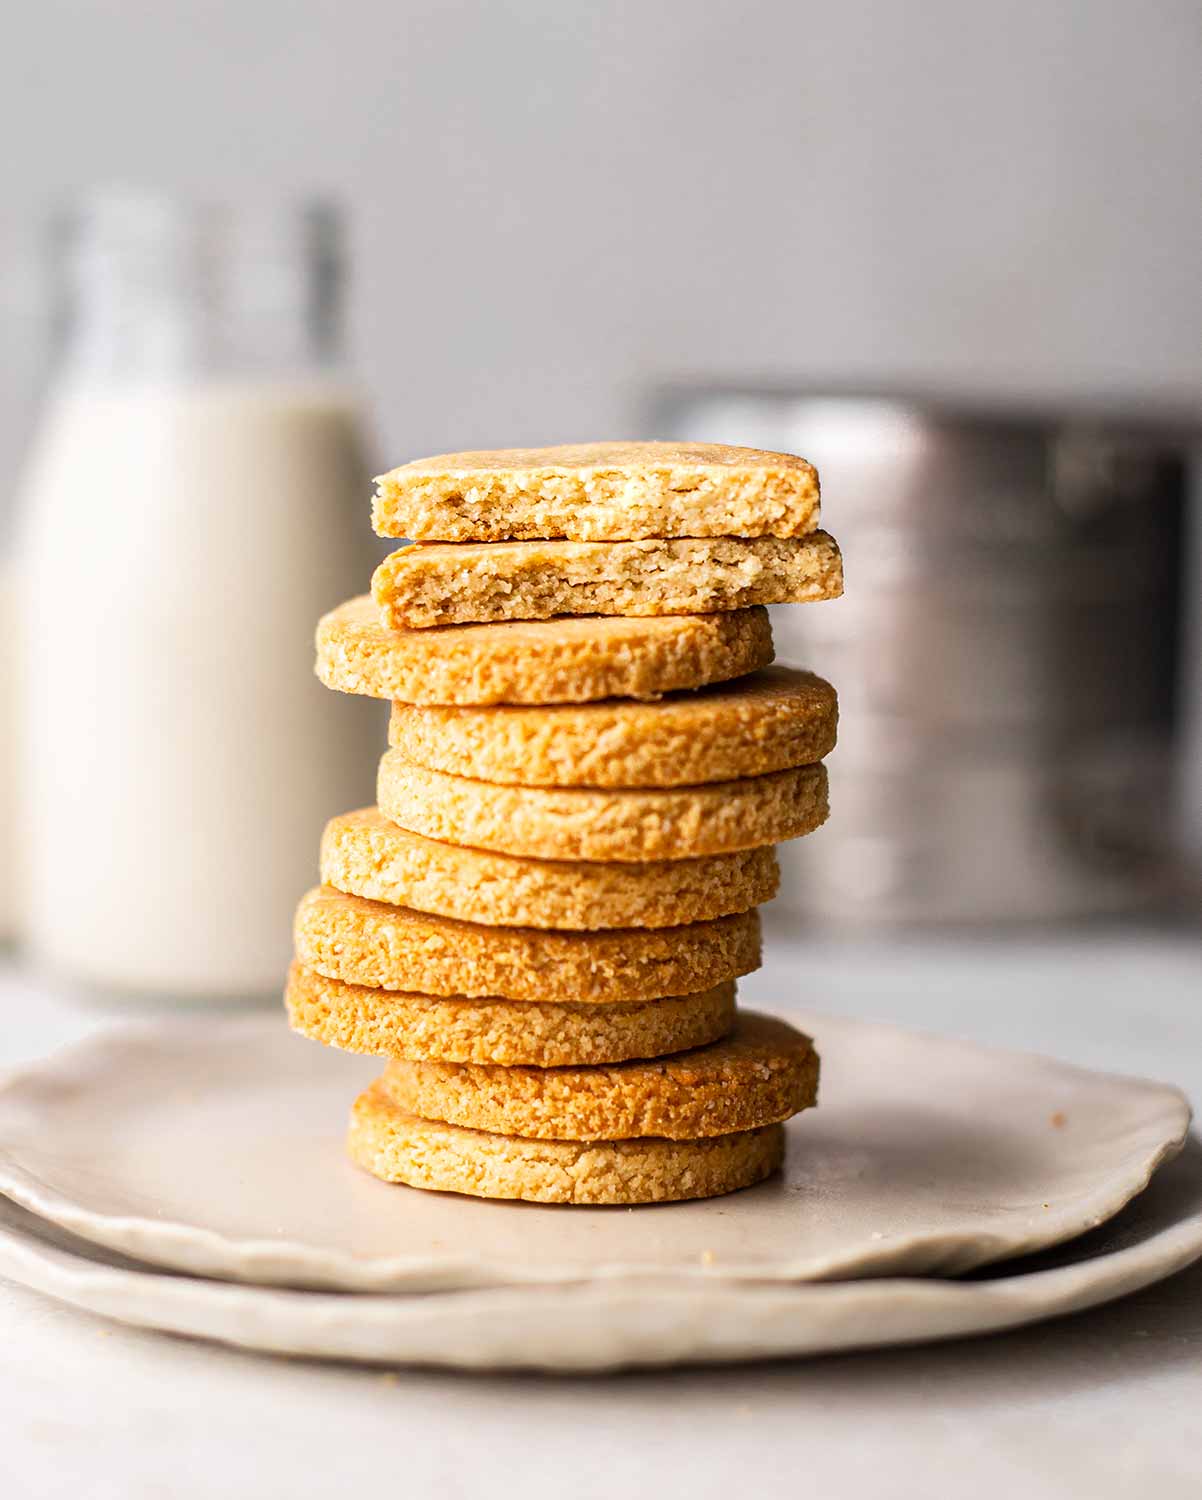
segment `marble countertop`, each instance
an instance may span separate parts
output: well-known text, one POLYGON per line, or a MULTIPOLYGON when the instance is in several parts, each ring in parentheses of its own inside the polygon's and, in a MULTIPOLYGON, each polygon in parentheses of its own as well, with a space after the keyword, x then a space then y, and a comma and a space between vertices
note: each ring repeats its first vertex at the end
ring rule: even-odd
MULTIPOLYGON (((0 1492, 14 1500, 136 1500, 249 1494, 297 1500, 386 1485, 408 1496, 587 1497, 682 1493, 694 1500, 745 1493, 930 1500, 971 1491, 976 1500, 1126 1497, 1137 1491, 1168 1500, 1202 1494, 1202 1265, 1122 1303, 1021 1332, 946 1345, 779 1364, 601 1378, 484 1377, 335 1367, 257 1356, 121 1328, 0 1282, 0 1492)), ((1049 1053, 1083 1064, 1172 1080, 1202 1102, 1202 941, 1185 935, 1099 930, 1072 935, 892 942, 866 948, 811 942, 770 930, 767 967, 741 987, 748 1003, 785 1012, 799 1004, 1049 1053)), ((10 966, 0 968, 0 1068, 12 1067, 105 1025, 112 1019, 10 966)))

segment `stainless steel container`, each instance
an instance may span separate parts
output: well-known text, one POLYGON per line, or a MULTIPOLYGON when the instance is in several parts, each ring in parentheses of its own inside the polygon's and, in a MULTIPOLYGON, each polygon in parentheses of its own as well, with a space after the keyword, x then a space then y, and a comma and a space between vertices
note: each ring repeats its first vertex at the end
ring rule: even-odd
POLYGON ((1168 780, 1166 758, 1172 711, 1182 464, 1164 435, 1116 424, 990 414, 891 398, 697 390, 668 392, 656 401, 656 429, 665 435, 801 452, 821 470, 825 516, 844 548, 849 591, 841 601, 774 611, 778 658, 802 662, 834 681, 841 701, 841 742, 830 762, 833 818, 825 830, 781 850, 788 876, 781 904, 829 925, 1052 919, 1129 908, 1153 899, 1168 780))

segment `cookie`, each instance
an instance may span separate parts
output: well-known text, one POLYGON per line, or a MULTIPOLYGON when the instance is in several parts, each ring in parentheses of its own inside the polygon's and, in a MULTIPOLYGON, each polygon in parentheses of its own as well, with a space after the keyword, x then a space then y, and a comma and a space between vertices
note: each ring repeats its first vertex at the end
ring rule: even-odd
POLYGON ((486 926, 373 902, 320 886, 301 898, 294 929, 297 960, 320 974, 352 983, 438 996, 497 997, 544 1002, 613 1003, 695 993, 752 971, 760 963, 760 933, 756 912, 669 928, 574 932, 486 926))
POLYGON ((419 995, 348 984, 292 964, 284 998, 293 1030, 346 1051, 407 1059, 543 1067, 610 1063, 662 1055, 713 1042, 731 1031, 735 1014, 735 986, 730 981, 693 995, 609 1005, 565 1004, 419 995))
POLYGON ((632 927, 658 928, 681 925, 746 911, 773 898, 779 885, 779 870, 773 849, 762 848, 697 859, 628 864, 529 859, 444 843, 407 831, 372 808, 337 816, 326 827, 321 844, 321 879, 338 890, 376 901, 487 925, 574 930, 632 927))
POLYGON ((666 442, 606 442, 545 448, 453 453, 411 462, 377 478, 372 521, 379 536, 453 542, 522 539, 619 540, 668 537, 755 536, 795 537, 815 530, 819 520, 819 477, 809 462, 795 456, 725 445, 666 442))
POLYGON ((585 1141, 654 1137, 682 1140, 741 1132, 780 1122, 816 1102, 819 1065, 811 1040, 780 1019, 742 1010, 730 1035, 705 1047, 667 1057, 592 1067, 538 1068, 392 1060, 377 1085, 394 1104, 408 1113, 473 1129, 528 1138, 585 1141))
POLYGON ((378 608, 365 595, 343 604, 320 620, 316 639, 316 674, 325 685, 338 691, 419 704, 471 705, 576 703, 611 697, 644 699, 734 678, 770 663, 774 655, 767 611, 755 608, 710 615, 688 614, 640 618, 586 617, 454 626, 419 630, 391 630, 381 625, 378 608))
POLYGON ((649 1139, 588 1143, 526 1139, 493 1134, 415 1117, 399 1108, 375 1085, 359 1096, 353 1108, 347 1144, 351 1159, 377 1178, 418 1188, 487 1198, 584 1205, 630 1205, 718 1196, 762 1181, 780 1166, 785 1151, 782 1125, 692 1141, 649 1139))
POLYGON ((425 769, 390 749, 381 759, 377 784, 379 811, 406 829, 446 842, 536 859, 634 862, 696 858, 773 844, 811 832, 825 821, 828 811, 827 775, 822 765, 796 767, 762 776, 681 788, 639 789, 543 788, 503 786, 425 769))
POLYGON ((649 616, 717 612, 776 603, 831 599, 842 593, 842 562, 835 540, 821 531, 796 539, 720 537, 601 542, 555 540, 484 543, 414 543, 389 555, 373 574, 372 591, 384 624, 394 629, 515 620, 542 620, 561 615, 649 616))
POLYGON ((695 692, 673 694, 654 704, 609 699, 584 705, 476 708, 393 705, 389 742, 409 761, 426 768, 494 783, 533 786, 624 788, 665 787, 733 780, 821 760, 835 745, 838 707, 834 689, 819 676, 777 665, 733 682, 695 692))

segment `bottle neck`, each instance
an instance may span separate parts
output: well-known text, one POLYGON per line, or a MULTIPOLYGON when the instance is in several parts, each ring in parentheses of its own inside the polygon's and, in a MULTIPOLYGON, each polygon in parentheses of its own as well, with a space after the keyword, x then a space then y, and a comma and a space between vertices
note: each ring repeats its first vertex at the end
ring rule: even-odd
POLYGON ((326 207, 285 211, 230 211, 181 205, 168 200, 109 196, 95 200, 63 225, 59 237, 58 368, 68 384, 107 385, 326 379, 336 373, 340 351, 340 285, 337 217, 326 207))

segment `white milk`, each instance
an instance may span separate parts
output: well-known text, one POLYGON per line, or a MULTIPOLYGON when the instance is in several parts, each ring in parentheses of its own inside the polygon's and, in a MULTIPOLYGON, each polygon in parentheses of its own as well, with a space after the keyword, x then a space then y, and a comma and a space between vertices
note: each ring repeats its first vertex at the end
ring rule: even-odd
POLYGON ((371 802, 380 734, 379 705, 339 698, 313 677, 313 630, 319 614, 366 586, 372 558, 363 540, 370 487, 352 404, 334 388, 216 380, 188 385, 75 387, 48 406, 19 497, 16 595, 22 929, 31 950, 55 970, 94 986, 178 996, 236 996, 279 989, 289 959, 292 908, 301 891, 314 881, 314 840, 330 814, 371 802))

